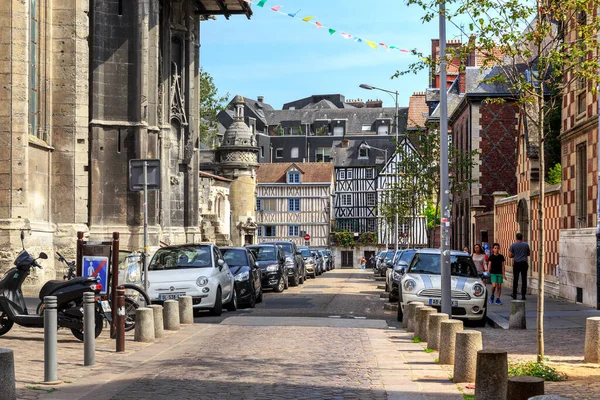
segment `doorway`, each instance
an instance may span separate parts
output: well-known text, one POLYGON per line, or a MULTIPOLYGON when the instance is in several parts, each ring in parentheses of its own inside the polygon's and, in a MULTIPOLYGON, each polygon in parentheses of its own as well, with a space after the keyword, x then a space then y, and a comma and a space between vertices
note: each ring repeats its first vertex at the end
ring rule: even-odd
POLYGON ((353 251, 341 251, 341 267, 344 268, 353 268, 353 251))

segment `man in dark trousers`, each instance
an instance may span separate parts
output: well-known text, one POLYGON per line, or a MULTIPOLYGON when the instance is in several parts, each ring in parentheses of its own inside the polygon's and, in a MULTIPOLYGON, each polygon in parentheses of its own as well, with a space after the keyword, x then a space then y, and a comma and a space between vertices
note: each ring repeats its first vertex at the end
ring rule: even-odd
POLYGON ((513 283, 512 298, 517 299, 517 290, 519 278, 520 274, 522 285, 521 290, 522 300, 526 300, 527 284, 528 258, 530 254, 530 248, 528 243, 524 242, 522 233, 516 233, 516 241, 510 247, 508 257, 514 259, 513 270, 513 283))

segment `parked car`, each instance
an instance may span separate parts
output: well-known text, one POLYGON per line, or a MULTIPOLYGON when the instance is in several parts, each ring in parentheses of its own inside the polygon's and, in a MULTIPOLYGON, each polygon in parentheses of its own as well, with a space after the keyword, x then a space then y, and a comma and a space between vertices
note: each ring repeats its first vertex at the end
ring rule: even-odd
POLYGON ((194 310, 209 309, 213 315, 221 315, 223 306, 229 311, 235 311, 237 307, 237 297, 234 288, 234 278, 219 249, 214 244, 187 244, 159 248, 150 261, 148 268, 148 279, 149 283, 148 294, 152 302, 161 303, 167 300, 175 300, 184 295, 191 296, 194 310))
POLYGON ((283 292, 287 286, 288 278, 288 274, 286 260, 284 251, 280 246, 273 244, 262 244, 258 245, 245 246, 254 256, 262 272, 262 279, 261 284, 262 288, 272 288, 276 292, 283 292))
POLYGON ((328 256, 328 259, 330 263, 330 269, 335 269, 335 258, 333 253, 331 250, 327 249, 326 252, 328 256))
POLYGON ((332 260, 327 250, 322 248, 319 248, 315 249, 318 253, 320 255, 323 257, 324 265, 326 271, 330 271, 332 268, 332 260))
MULTIPOLYGON (((452 318, 464 319, 469 321, 473 321, 480 326, 484 326, 486 322, 487 306, 487 293, 486 288, 479 276, 470 254, 458 251, 450 251, 452 318)), ((438 309, 441 309, 441 284, 440 249, 423 249, 416 251, 406 273, 402 278, 399 288, 399 298, 398 317, 400 320, 407 306, 410 302, 418 301, 438 309)))
POLYGON ((317 272, 315 260, 309 248, 304 246, 299 246, 298 249, 301 253, 304 260, 306 273, 308 277, 316 278, 317 272))
POLYGON ((275 242, 264 242, 266 243, 279 245, 283 250, 285 254, 286 263, 288 267, 288 273, 289 285, 296 286, 299 284, 303 284, 306 277, 306 272, 304 264, 304 260, 295 243, 290 241, 277 241, 275 242))
POLYGON ((311 249, 311 253, 315 262, 317 271, 317 275, 321 275, 325 272, 324 265, 324 261, 323 259, 317 251, 311 249))
POLYGON ((386 269, 387 267, 387 263, 391 261, 393 258, 395 251, 393 250, 387 250, 381 255, 383 256, 379 258, 377 262, 377 269, 376 274, 381 277, 385 276, 386 269))
POLYGON ((397 258, 394 263, 393 268, 388 268, 386 276, 386 287, 389 294, 389 302, 397 302, 399 299, 399 293, 398 289, 400 282, 408 267, 416 251, 415 249, 405 249, 397 258))
POLYGON ((235 288, 238 301, 238 305, 242 305, 254 308, 256 304, 262 302, 263 297, 262 284, 262 272, 253 254, 247 248, 239 247, 226 247, 220 249, 223 255, 223 258, 229 267, 234 276, 235 288))

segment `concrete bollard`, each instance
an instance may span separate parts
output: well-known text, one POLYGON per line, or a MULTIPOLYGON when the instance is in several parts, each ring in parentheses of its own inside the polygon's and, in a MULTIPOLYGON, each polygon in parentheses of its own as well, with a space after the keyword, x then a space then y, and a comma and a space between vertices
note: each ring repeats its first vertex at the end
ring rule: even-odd
POLYGON ((421 302, 413 302, 408 304, 408 317, 406 331, 409 332, 414 332, 415 327, 414 327, 416 308, 419 307, 425 307, 425 305, 421 302))
POLYGON ((136 320, 135 327, 134 340, 138 342, 153 342, 155 338, 154 330, 153 311, 151 308, 141 307, 136 310, 136 320))
POLYGON ((482 349, 482 336, 481 332, 473 330, 467 330, 460 332, 456 332, 454 362, 453 383, 468 383, 475 382, 476 372, 477 352, 482 349))
POLYGON ((453 365, 454 361, 456 337, 456 333, 463 330, 463 322, 459 320, 450 319, 440 322, 440 332, 439 355, 439 364, 453 365))
POLYGON ((527 400, 568 400, 568 398, 557 395, 539 395, 537 396, 531 397, 527 400))
POLYGON ((475 400, 507 400, 508 363, 506 351, 494 350, 481 350, 477 352, 476 372, 475 395, 475 400))
POLYGON ((584 346, 584 362, 589 363, 600 363, 600 317, 590 317, 586 319, 585 345, 584 346))
POLYGON ((0 394, 0 398, 4 400, 17 400, 16 393, 15 377, 14 364, 14 355, 12 349, 0 348, 0 388, 2 388, 2 393, 0 394))
POLYGON ((508 377, 507 390, 507 399, 516 400, 527 400, 532 397, 544 394, 544 380, 541 378, 530 376, 514 376, 509 378, 508 377))
POLYGON ((163 303, 163 308, 164 330, 174 330, 176 331, 180 329, 179 305, 178 301, 172 300, 168 300, 163 303))
POLYGON ((95 364, 95 307, 96 307, 95 300, 95 294, 92 292, 83 293, 84 323, 84 366, 94 366, 95 364))
POLYGON ((525 300, 512 300, 510 306, 509 329, 526 329, 526 317, 525 300))
POLYGON ((192 297, 190 296, 179 296, 179 306, 180 324, 193 324, 194 322, 193 310, 192 297))
POLYGON ((55 384, 62 383, 58 380, 57 369, 58 362, 57 359, 57 296, 45 296, 44 299, 44 367, 44 384, 55 384))
POLYGON ((163 307, 160 305, 155 304, 147 306, 153 310, 153 316, 155 336, 156 339, 165 337, 164 331, 163 312, 163 307))
POLYGON ((419 309, 417 316, 418 333, 418 337, 424 342, 428 342, 428 336, 427 338, 429 327, 429 315, 437 313, 437 309, 430 307, 425 307, 419 309))
POLYGON ((440 336, 440 325, 442 321, 450 319, 449 318, 448 314, 440 313, 429 314, 429 324, 427 336, 427 348, 434 350, 439 350, 440 336))

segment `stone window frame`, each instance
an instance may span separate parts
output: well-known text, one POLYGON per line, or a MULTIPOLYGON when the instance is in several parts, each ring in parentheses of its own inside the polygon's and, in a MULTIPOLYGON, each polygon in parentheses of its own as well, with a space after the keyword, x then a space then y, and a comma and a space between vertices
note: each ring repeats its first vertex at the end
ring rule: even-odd
POLYGON ((39 59, 39 35, 38 0, 29 0, 29 19, 28 23, 29 31, 29 35, 28 39, 29 43, 28 76, 28 127, 29 135, 44 140, 46 140, 39 126, 39 67, 38 63, 39 59))

